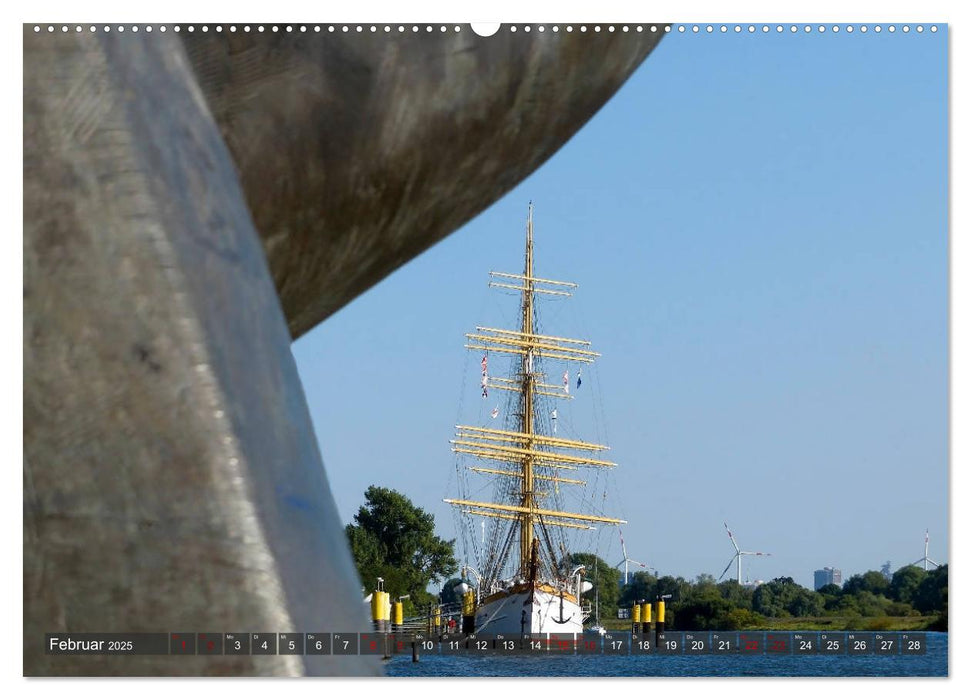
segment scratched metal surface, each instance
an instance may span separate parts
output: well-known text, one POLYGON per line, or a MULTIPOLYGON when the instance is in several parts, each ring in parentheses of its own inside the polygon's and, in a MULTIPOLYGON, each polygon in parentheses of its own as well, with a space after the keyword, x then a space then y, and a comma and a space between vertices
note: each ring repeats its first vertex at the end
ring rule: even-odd
POLYGON ((535 42, 447 37, 309 43, 302 39, 182 40, 171 34, 37 34, 24 26, 24 674, 28 675, 363 675, 381 673, 375 657, 54 657, 41 653, 43 633, 61 631, 366 631, 368 622, 289 346, 297 336, 481 210, 545 160, 602 104, 653 46, 653 41, 535 42))
POLYGON ((240 181, 266 249, 269 264, 294 339, 486 208, 547 160, 606 102, 655 46, 664 32, 541 32, 503 32, 480 38, 466 25, 457 34, 449 24, 448 31, 390 32, 303 33, 183 32, 181 36, 201 88, 239 169, 240 181))

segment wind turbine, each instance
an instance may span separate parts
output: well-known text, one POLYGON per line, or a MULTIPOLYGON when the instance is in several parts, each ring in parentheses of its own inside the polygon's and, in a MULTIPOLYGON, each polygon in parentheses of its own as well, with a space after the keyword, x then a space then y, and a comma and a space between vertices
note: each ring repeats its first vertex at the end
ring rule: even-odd
POLYGON ((736 552, 720 576, 718 580, 721 580, 735 561, 737 565, 737 582, 742 586, 742 571, 741 569, 743 556, 771 556, 770 553, 744 551, 740 550, 731 532, 726 523, 724 523, 726 530, 736 552))
POLYGON ((628 564, 631 563, 635 564, 643 568, 646 568, 646 564, 637 561, 629 558, 626 549, 622 533, 619 529, 620 535, 620 539, 624 559, 614 567, 619 568, 622 564, 624 568, 624 586, 628 585, 629 573, 628 568, 628 564))
POLYGON ((929 541, 929 530, 925 530, 925 538, 924 557, 911 564, 916 565, 923 563, 924 572, 928 571, 928 564, 931 564, 938 568, 940 565, 928 557, 929 541))

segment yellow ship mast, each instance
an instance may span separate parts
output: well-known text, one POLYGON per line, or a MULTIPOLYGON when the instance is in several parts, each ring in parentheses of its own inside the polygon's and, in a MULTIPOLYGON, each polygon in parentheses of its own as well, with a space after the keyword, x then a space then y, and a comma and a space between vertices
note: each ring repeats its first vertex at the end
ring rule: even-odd
POLYGON ((536 396, 550 396, 566 399, 572 398, 566 389, 540 381, 542 375, 536 371, 535 361, 540 358, 586 363, 592 362, 600 354, 589 350, 589 341, 537 334, 534 328, 535 295, 539 293, 570 297, 577 284, 535 277, 533 261, 533 207, 530 201, 527 221, 525 262, 523 275, 491 272, 490 277, 516 280, 518 284, 490 280, 490 287, 518 290, 521 294, 521 323, 518 331, 477 326, 476 333, 468 333, 468 349, 517 354, 521 357, 518 380, 491 378, 487 387, 520 393, 518 431, 509 431, 462 425, 456 426, 458 439, 452 441, 454 452, 506 463, 518 464, 518 471, 468 467, 472 471, 519 477, 521 488, 519 505, 472 501, 460 499, 444 499, 448 503, 460 507, 467 513, 519 522, 519 573, 526 579, 530 575, 536 523, 541 522, 547 526, 592 529, 587 523, 621 524, 627 521, 602 516, 553 510, 541 507, 535 481, 583 485, 584 481, 534 473, 536 468, 575 470, 581 467, 614 467, 615 463, 574 453, 608 450, 608 446, 536 433, 535 404, 536 396))

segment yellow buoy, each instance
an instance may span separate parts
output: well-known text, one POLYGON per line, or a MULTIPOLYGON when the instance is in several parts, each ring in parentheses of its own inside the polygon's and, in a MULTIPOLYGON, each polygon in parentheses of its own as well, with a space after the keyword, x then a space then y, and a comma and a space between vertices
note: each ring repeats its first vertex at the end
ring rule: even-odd
POLYGON ((395 601, 393 607, 393 624, 396 626, 401 626, 403 623, 403 601, 395 601))
POLYGON ((380 620, 381 602, 381 591, 374 591, 370 600, 371 616, 373 621, 377 621, 380 620))
POLYGON ((650 624, 652 620, 652 605, 648 602, 642 604, 641 622, 650 624))
POLYGON ((635 603, 632 607, 632 614, 634 623, 640 623, 641 617, 641 605, 635 603))

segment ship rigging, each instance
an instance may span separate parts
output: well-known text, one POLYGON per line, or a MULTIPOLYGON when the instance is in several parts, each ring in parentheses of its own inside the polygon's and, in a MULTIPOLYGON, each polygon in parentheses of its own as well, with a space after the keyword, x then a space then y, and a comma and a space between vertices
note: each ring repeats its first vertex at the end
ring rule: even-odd
MULTIPOLYGON (((549 400, 573 400, 569 367, 576 366, 577 390, 581 381, 581 368, 599 357, 589 341, 539 333, 536 301, 539 296, 571 297, 577 284, 538 277, 534 274, 533 208, 530 202, 526 230, 525 261, 522 274, 491 272, 489 287, 519 292, 519 329, 506 329, 480 326, 467 335, 466 349, 482 353, 482 397, 494 390, 517 394, 503 428, 458 424, 451 449, 460 458, 460 469, 494 480, 493 500, 483 501, 468 496, 444 499, 466 516, 492 519, 488 543, 483 533, 483 547, 475 573, 475 630, 493 632, 580 632, 589 612, 580 605, 580 597, 592 584, 582 580, 582 567, 571 567, 565 533, 627 522, 604 514, 565 509, 560 490, 585 486, 584 470, 612 469, 616 464, 603 458, 607 445, 562 437, 557 432, 557 409, 541 410, 549 400), (494 354, 513 357, 511 377, 491 376, 488 361, 494 354), (566 366, 561 383, 554 383, 544 370, 550 365, 566 366)), ((491 415, 497 418, 498 405, 491 415)))

